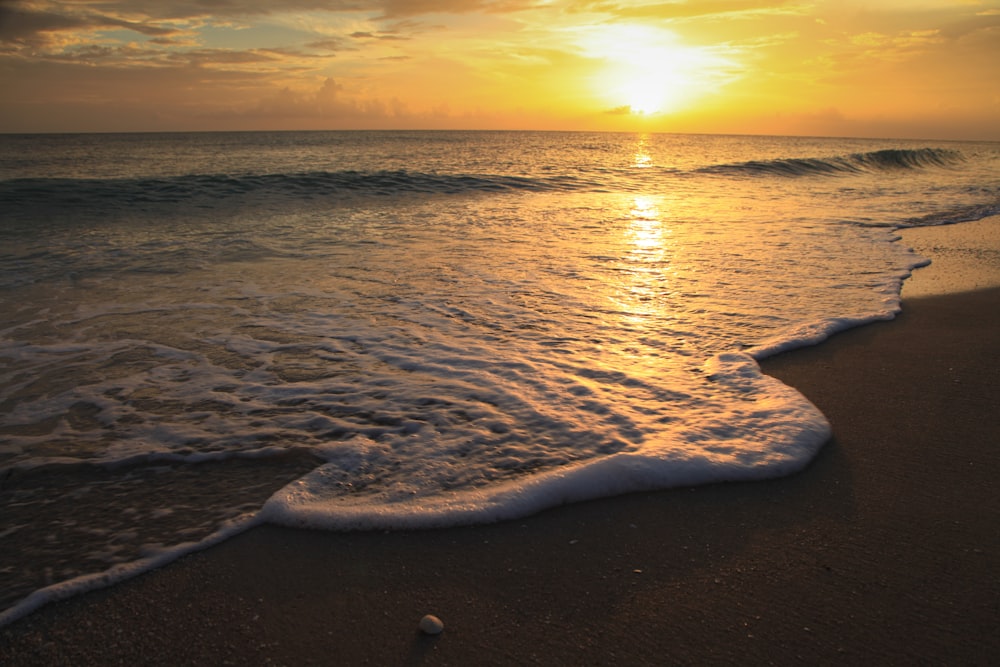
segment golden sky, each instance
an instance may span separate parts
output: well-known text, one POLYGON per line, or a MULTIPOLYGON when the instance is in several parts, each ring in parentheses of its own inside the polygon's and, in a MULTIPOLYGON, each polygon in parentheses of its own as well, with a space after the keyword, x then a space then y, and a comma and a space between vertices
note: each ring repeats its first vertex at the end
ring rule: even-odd
POLYGON ((404 128, 617 130, 1000 140, 1000 0, 358 0, 0 0, 0 132, 404 128))

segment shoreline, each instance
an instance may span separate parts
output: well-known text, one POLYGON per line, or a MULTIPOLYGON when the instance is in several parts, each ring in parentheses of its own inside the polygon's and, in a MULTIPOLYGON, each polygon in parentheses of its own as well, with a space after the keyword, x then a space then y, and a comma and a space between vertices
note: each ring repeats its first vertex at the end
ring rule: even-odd
POLYGON ((875 658, 882 662, 928 660, 988 663, 1000 658, 1000 642, 985 640, 1000 620, 995 527, 998 508, 987 483, 1000 471, 987 445, 1000 429, 991 414, 996 385, 1000 288, 1000 215, 969 223, 900 230, 901 241, 934 263, 918 270, 902 285, 903 312, 896 319, 842 332, 824 342, 763 359, 761 369, 806 394, 833 423, 834 438, 804 472, 777 480, 682 488, 571 504, 522 519, 484 526, 390 533, 326 533, 263 525, 129 581, 47 605, 0 630, 0 654, 11 664, 99 664, 111 660, 213 663, 228 660, 298 664, 324 663, 332 653, 350 664, 429 661, 451 664, 645 662, 672 663, 800 661, 844 662, 875 658), (424 637, 414 630, 423 613, 441 614, 448 630, 442 637, 424 637))
POLYGON ((261 526, 157 570, 105 589, 49 605, 0 630, 5 664, 99 664, 126 660, 152 664, 278 663, 283 664, 400 664, 813 663, 917 663, 990 664, 1000 656, 998 505, 993 484, 1000 471, 994 445, 1000 427, 995 412, 1000 376, 994 355, 1000 344, 1000 289, 910 299, 904 289, 903 311, 896 319, 842 332, 821 343, 762 360, 763 371, 798 389, 823 411, 833 425, 834 437, 802 473, 771 481, 726 484, 635 494, 555 508, 528 518, 484 526, 395 533, 327 533, 261 526), (416 623, 428 612, 444 620, 445 633, 433 638, 419 634, 416 623))

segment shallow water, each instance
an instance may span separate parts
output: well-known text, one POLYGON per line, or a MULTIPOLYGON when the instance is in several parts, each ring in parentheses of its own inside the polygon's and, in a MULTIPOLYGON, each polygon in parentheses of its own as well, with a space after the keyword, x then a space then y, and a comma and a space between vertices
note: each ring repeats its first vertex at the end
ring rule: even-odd
POLYGON ((6 603, 38 587, 202 539, 230 520, 252 519, 329 528, 422 527, 514 517, 568 501, 640 489, 787 474, 808 462, 828 435, 826 419, 797 392, 761 374, 752 358, 821 339, 835 330, 895 314, 901 281, 922 259, 895 242, 895 228, 976 219, 1000 210, 997 144, 560 133, 340 133, 0 136, 0 313, 1 459, 6 536, 46 535, 0 546, 6 603))

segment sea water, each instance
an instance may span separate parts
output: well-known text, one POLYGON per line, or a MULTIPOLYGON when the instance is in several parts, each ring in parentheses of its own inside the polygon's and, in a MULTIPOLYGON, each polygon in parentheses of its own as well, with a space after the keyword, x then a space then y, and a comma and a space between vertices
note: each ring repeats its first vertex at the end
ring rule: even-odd
POLYGON ((961 222, 1000 212, 1000 145, 946 142, 579 133, 466 132, 293 132, 273 133, 0 136, 0 605, 9 621, 47 600, 121 578, 262 521, 337 530, 423 528, 515 518, 558 504, 631 491, 785 475, 805 466, 830 435, 825 417, 794 389, 761 374, 755 359, 897 313, 901 281, 925 260, 895 241, 900 227, 961 222))

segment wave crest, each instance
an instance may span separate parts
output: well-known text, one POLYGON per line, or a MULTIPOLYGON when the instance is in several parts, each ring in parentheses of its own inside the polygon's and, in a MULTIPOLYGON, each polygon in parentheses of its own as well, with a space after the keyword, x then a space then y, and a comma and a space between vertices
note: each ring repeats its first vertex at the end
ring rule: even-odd
POLYGON ((831 175, 840 175, 921 169, 932 167, 950 167, 965 160, 960 152, 948 149, 921 148, 917 149, 890 149, 823 158, 786 158, 715 165, 698 169, 699 173, 742 176, 764 176, 797 177, 831 175))
MULTIPOLYGON (((390 197, 412 195, 441 195, 513 192, 556 192, 626 190, 649 184, 641 179, 654 176, 630 171, 596 170, 591 177, 582 172, 538 175, 520 175, 427 173, 403 170, 363 171, 346 170, 263 174, 193 174, 160 178, 79 179, 69 178, 24 178, 0 181, 0 205, 13 209, 96 207, 102 211, 193 202, 198 205, 231 198, 283 197, 301 200, 324 198, 390 197)), ((890 149, 823 158, 785 158, 710 165, 694 169, 686 173, 734 177, 798 177, 861 174, 948 167, 964 162, 964 156, 956 150, 932 148, 890 149)), ((657 170, 656 175, 682 176, 684 172, 657 170)))
POLYGON ((109 206, 184 202, 193 199, 216 199, 253 194, 282 195, 296 197, 343 195, 359 195, 444 194, 509 191, 566 191, 593 188, 599 185, 570 175, 563 175, 541 178, 495 175, 458 175, 396 171, 363 172, 359 171, 320 172, 230 176, 232 175, 196 174, 165 178, 129 179, 16 179, 0 183, 0 203, 15 205, 38 204, 70 206, 99 202, 109 206))

